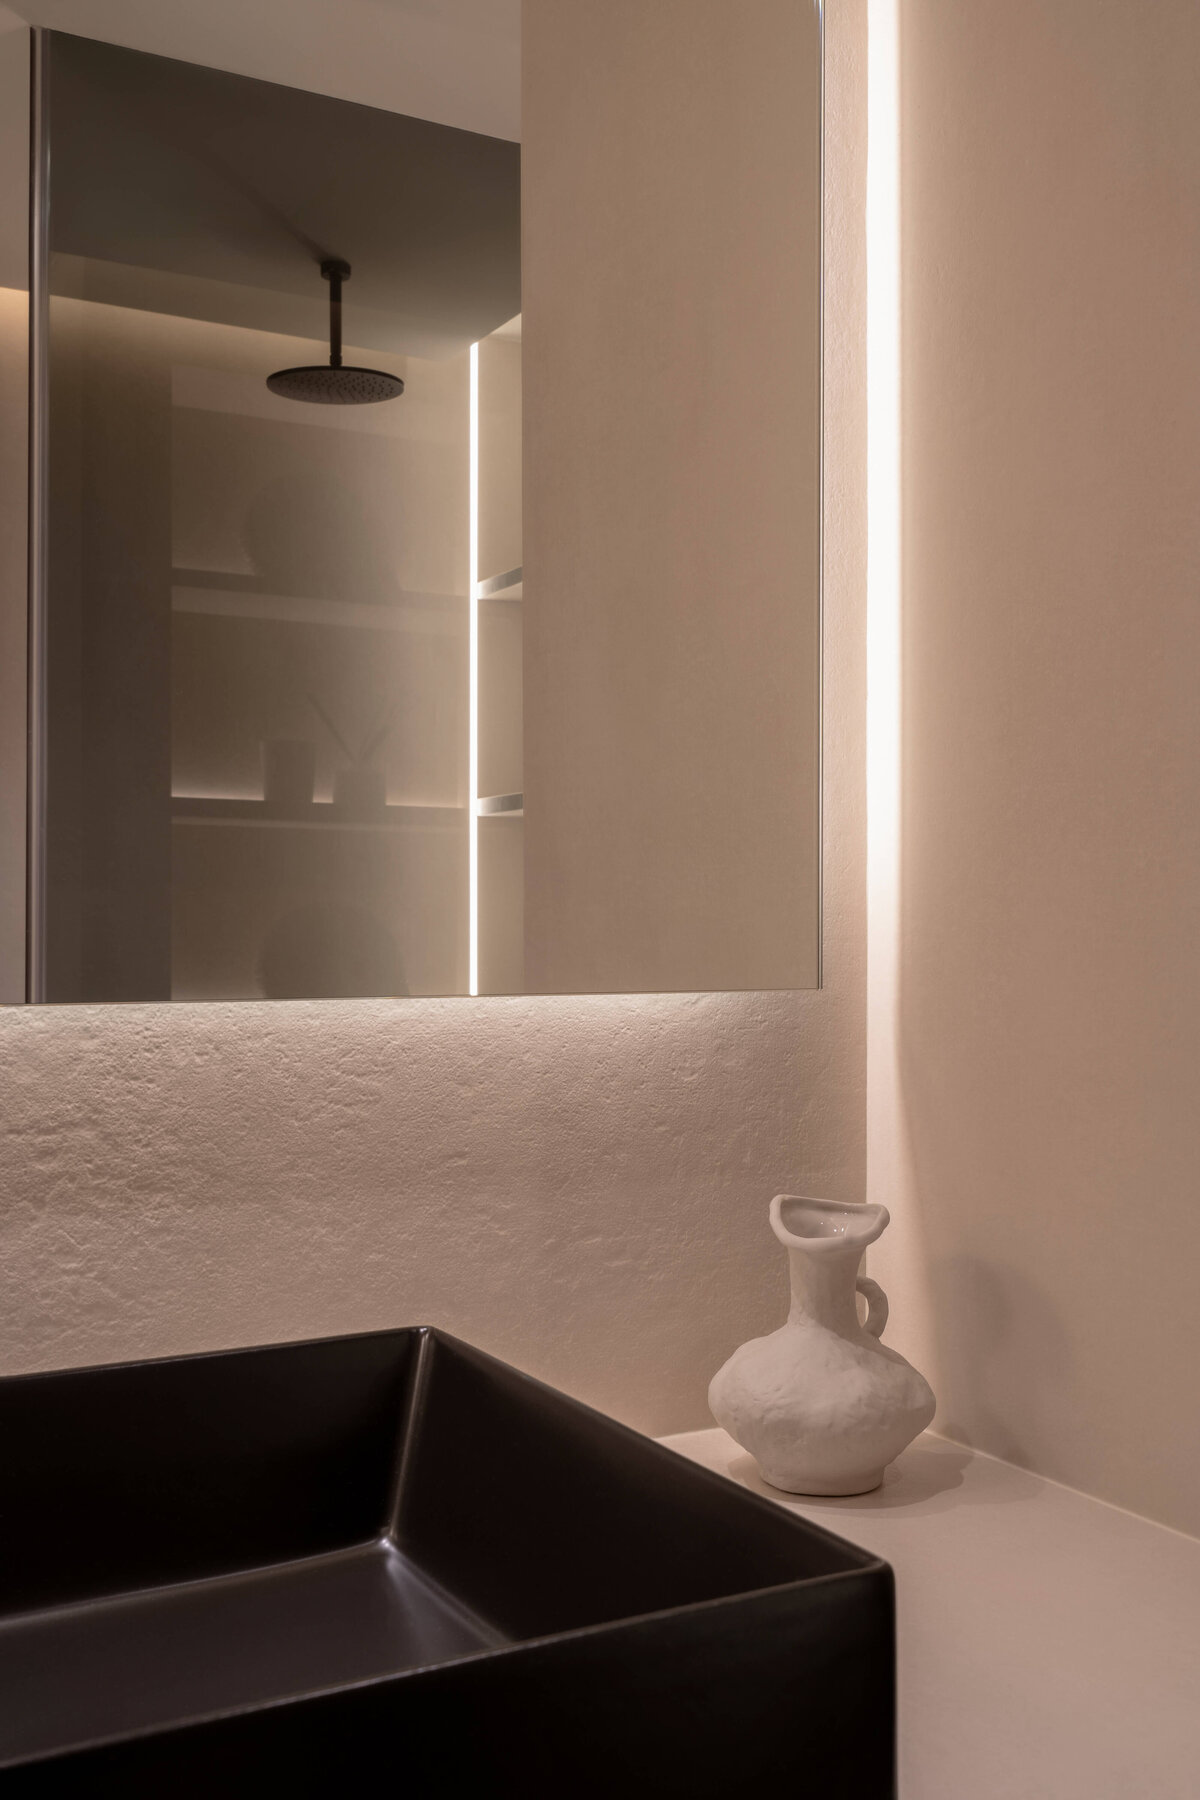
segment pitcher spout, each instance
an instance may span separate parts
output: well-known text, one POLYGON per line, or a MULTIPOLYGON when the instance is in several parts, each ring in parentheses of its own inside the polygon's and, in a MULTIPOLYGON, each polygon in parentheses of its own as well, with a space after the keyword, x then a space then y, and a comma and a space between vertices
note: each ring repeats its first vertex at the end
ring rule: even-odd
POLYGON ((786 1248, 823 1258, 852 1254, 857 1257, 882 1234, 891 1219, 887 1208, 877 1203, 864 1204, 778 1194, 770 1204, 770 1222, 776 1236, 786 1248))

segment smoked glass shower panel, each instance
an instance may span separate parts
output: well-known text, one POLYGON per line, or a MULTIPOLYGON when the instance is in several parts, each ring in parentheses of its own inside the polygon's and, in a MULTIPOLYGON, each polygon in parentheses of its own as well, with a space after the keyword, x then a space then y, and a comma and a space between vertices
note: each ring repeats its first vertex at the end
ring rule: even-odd
POLYGON ((40 998, 62 1001, 467 993, 521 985, 520 301, 517 145, 52 32, 39 46, 49 151, 48 286, 42 309, 49 398, 42 503, 45 527, 41 911, 36 923, 40 998), (268 389, 274 371, 330 362, 328 261, 349 266, 341 294, 342 361, 402 380, 403 396, 365 404, 306 403, 268 389))

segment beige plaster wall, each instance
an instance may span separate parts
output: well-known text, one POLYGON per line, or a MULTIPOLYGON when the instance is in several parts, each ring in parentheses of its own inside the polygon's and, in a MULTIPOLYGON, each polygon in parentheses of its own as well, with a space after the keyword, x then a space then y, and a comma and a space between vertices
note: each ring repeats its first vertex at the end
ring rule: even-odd
POLYGON ((0 1369, 26 1369, 432 1319, 651 1430, 704 1425, 707 1377, 739 1341, 783 1317, 786 1273, 766 1224, 766 1202, 781 1187, 860 1198, 864 1151, 862 232, 862 12, 857 0, 836 0, 829 12, 826 664, 825 990, 771 995, 10 1009, 0 1016, 0 1369))
POLYGON ((1200 1529, 1197 1264, 1200 1253, 1200 706, 1200 9, 1190 0, 904 0, 903 16, 905 777, 900 1052, 915 1213, 934 1335, 940 1430, 1192 1532, 1200 1529))
POLYGON ((531 993, 801 988, 819 983, 820 17, 813 0, 525 0, 523 166, 526 529, 524 603, 526 984, 531 993))

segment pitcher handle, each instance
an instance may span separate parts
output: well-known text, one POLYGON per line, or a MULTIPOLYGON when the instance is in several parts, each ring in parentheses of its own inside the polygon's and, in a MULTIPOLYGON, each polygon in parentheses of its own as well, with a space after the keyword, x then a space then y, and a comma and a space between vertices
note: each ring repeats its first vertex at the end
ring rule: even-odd
POLYGON ((880 1337, 886 1325, 889 1313, 889 1304, 886 1294, 879 1284, 865 1276, 858 1276, 856 1283, 856 1291, 864 1296, 868 1306, 868 1313, 863 1327, 868 1333, 876 1338, 880 1337))

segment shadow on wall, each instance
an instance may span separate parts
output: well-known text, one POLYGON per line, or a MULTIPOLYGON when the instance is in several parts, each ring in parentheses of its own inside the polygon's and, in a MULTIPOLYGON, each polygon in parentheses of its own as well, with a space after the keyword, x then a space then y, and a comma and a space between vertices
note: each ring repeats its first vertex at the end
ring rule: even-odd
POLYGON ((328 458, 329 466, 310 476, 291 474, 269 481, 252 497, 242 525, 243 546, 255 572, 284 595, 307 595, 330 599, 395 601, 399 593, 397 567, 402 551, 404 522, 400 508, 404 485, 387 478, 393 471, 355 465, 351 471, 328 458))
POLYGON ((1048 1295, 1012 1266, 974 1256, 931 1258, 930 1278, 939 1349, 938 1427, 947 1437, 1025 1467, 1032 1466, 1036 1453, 1031 1443, 1043 1443, 1053 1423, 1041 1415, 1061 1416, 1065 1390, 1072 1382, 1072 1357, 1068 1338, 1055 1305, 1048 1295), (1033 1429, 1027 1436, 1013 1427, 1016 1420, 1029 1421, 1033 1429))
POLYGON ((259 958, 259 978, 263 997, 271 999, 408 996, 402 956, 393 932, 367 908, 346 903, 322 902, 294 908, 277 919, 262 946, 259 958))

